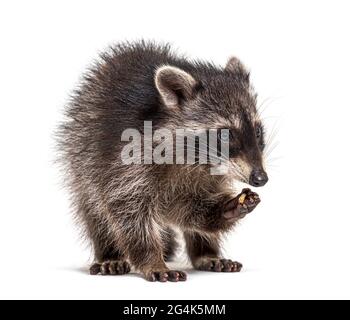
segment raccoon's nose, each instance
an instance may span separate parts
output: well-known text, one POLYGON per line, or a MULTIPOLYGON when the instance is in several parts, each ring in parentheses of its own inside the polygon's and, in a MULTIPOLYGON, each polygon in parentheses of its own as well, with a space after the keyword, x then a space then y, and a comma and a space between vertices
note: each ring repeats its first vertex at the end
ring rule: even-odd
POLYGON ((258 169, 260 170, 253 170, 250 176, 249 182, 250 184, 251 185, 255 187, 260 187, 265 185, 268 181, 268 177, 265 171, 258 169))

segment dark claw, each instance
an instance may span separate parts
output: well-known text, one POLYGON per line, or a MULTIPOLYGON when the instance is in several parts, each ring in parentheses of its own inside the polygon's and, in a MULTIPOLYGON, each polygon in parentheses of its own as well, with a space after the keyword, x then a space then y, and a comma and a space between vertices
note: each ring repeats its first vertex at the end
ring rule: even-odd
POLYGON ((240 272, 242 268, 243 267, 241 263, 237 262, 233 262, 233 264, 231 272, 240 272))

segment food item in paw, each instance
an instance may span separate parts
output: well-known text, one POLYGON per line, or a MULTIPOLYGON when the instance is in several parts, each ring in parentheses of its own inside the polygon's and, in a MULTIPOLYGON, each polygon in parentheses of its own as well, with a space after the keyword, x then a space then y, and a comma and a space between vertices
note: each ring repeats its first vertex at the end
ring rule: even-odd
POLYGON ((245 200, 247 195, 244 193, 242 193, 239 198, 238 200, 239 204, 243 205, 241 204, 243 204, 245 200))

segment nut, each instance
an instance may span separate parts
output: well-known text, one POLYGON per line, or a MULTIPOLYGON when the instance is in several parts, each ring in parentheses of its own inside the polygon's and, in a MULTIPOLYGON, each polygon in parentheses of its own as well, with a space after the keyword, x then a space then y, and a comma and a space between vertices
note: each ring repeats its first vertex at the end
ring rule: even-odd
POLYGON ((241 194, 238 200, 239 204, 243 205, 241 204, 243 204, 245 200, 247 195, 244 193, 242 194, 241 194))

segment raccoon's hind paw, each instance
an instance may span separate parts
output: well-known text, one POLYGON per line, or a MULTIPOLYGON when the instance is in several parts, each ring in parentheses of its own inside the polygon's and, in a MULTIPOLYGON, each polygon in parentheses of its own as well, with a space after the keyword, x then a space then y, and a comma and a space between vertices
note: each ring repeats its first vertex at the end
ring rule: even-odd
POLYGON ((240 272, 242 268, 243 267, 241 263, 232 261, 233 260, 227 259, 214 258, 206 257, 201 257, 195 264, 194 262, 194 267, 198 270, 202 271, 221 272, 240 272))
POLYGON ((151 271, 146 273, 145 275, 145 279, 152 282, 157 282, 155 281, 164 282, 169 282, 167 281, 173 282, 186 281, 187 277, 186 273, 181 271, 167 270, 169 271, 160 271, 162 272, 155 271, 151 271))
POLYGON ((108 261, 101 263, 96 263, 90 267, 90 274, 93 275, 99 275, 97 274, 106 275, 121 275, 129 273, 131 269, 130 264, 126 261, 121 260, 118 260, 114 261, 108 261))
POLYGON ((224 217, 229 220, 234 219, 241 219, 247 214, 253 211, 260 202, 261 201, 259 195, 247 188, 243 189, 241 193, 227 204, 224 211, 224 217))

